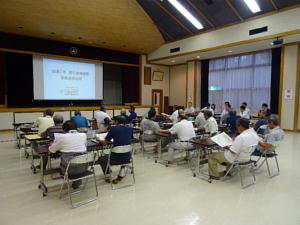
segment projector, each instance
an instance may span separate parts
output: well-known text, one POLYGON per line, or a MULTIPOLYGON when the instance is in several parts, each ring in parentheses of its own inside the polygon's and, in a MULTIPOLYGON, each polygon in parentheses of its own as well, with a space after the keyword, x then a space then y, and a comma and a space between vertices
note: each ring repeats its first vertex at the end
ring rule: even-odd
POLYGON ((278 38, 272 42, 271 41, 271 45, 275 46, 283 44, 283 39, 280 39, 278 38))

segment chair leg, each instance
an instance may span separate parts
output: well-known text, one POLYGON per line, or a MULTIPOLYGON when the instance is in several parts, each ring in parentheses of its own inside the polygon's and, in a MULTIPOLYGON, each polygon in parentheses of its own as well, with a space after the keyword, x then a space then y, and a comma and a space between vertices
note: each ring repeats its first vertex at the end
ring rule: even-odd
POLYGON ((93 171, 93 176, 95 185, 96 193, 96 197, 98 197, 99 193, 98 195, 98 190, 96 178, 95 171, 93 171))
POLYGON ((60 190, 59 199, 63 198, 62 197, 62 190, 65 184, 66 180, 64 179, 62 184, 61 185, 60 190))
POLYGON ((72 203, 72 198, 70 190, 70 183, 68 177, 67 179, 68 193, 70 201, 72 208, 74 208, 73 201, 72 203))
POLYGON ((227 176, 230 172, 234 166, 234 164, 231 164, 230 168, 228 169, 222 179, 224 181, 225 181, 227 176))
POLYGON ((242 173, 241 169, 239 165, 237 165, 238 172, 240 179, 241 183, 241 187, 244 188, 244 185, 242 173))

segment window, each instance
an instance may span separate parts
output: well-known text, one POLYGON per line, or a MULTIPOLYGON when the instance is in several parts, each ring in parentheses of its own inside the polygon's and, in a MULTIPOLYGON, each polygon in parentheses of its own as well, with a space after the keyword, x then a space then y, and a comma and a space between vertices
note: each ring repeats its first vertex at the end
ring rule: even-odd
MULTIPOLYGON (((224 103, 225 101, 229 101, 234 108, 238 109, 242 102, 247 102, 250 109, 257 110, 260 108, 262 103, 270 104, 271 80, 271 51, 264 51, 251 54, 223 58, 210 60, 209 65, 209 102, 216 104, 217 107, 224 103)), ((221 111, 220 107, 218 111, 221 111)))

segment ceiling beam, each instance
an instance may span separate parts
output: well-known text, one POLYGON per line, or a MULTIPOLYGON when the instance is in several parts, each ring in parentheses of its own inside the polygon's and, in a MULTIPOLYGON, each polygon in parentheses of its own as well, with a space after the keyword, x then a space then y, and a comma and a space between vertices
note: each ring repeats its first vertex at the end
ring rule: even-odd
POLYGON ((171 13, 163 6, 159 0, 155 0, 154 2, 166 13, 174 20, 185 30, 190 34, 193 34, 193 32, 182 23, 171 13))
POLYGON ((245 20, 243 18, 237 10, 230 1, 231 0, 225 0, 225 1, 227 4, 238 18, 242 21, 245 20))
POLYGON ((160 27, 157 23, 155 23, 156 27, 163 33, 167 36, 172 40, 176 39, 164 29, 160 27))
POLYGON ((187 0, 187 1, 198 14, 202 17, 203 17, 206 22, 213 28, 217 27, 213 24, 213 23, 202 11, 202 10, 197 7, 191 0, 187 0))
POLYGON ((273 7, 277 12, 278 8, 275 2, 273 1, 275 0, 270 0, 271 3, 273 7))

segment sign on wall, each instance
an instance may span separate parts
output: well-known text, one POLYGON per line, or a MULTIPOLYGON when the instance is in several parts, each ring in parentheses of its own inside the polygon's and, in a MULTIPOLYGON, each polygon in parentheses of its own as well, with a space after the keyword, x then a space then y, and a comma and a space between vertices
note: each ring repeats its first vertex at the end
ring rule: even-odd
POLYGON ((288 100, 292 100, 293 98, 293 89, 285 89, 284 92, 284 99, 288 100))

